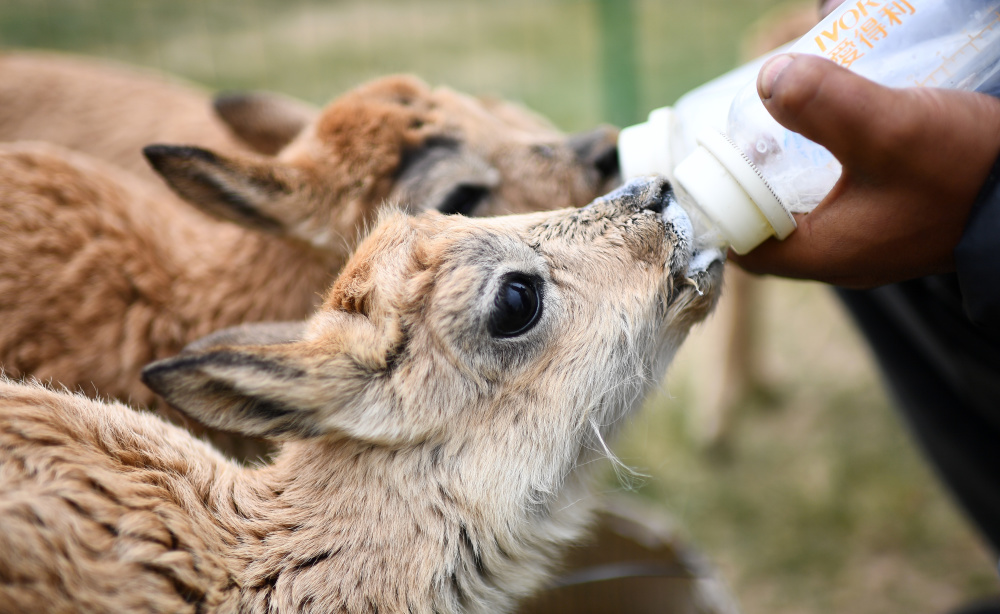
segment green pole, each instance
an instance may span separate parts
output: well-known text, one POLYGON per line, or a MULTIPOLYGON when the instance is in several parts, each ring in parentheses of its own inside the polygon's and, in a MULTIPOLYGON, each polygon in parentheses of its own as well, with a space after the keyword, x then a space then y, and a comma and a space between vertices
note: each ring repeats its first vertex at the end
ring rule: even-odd
POLYGON ((601 47, 601 70, 602 112, 606 120, 619 126, 627 126, 641 121, 643 115, 639 106, 636 52, 635 15, 633 0, 595 0, 601 47))

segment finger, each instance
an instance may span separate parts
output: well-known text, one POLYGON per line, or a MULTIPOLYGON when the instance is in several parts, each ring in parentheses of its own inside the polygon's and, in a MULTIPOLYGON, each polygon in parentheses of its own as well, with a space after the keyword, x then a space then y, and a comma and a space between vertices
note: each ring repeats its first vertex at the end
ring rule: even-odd
POLYGON ((905 110, 911 106, 898 104, 901 93, 863 78, 828 60, 811 55, 783 54, 772 59, 762 68, 758 80, 758 90, 766 108, 777 121, 787 128, 823 145, 845 165, 866 160, 871 151, 898 145, 903 125, 913 125, 905 110))
POLYGON ((799 228, 782 242, 772 237, 747 254, 741 255, 730 252, 730 258, 742 268, 752 273, 776 275, 793 278, 805 278, 826 281, 829 275, 827 263, 836 261, 828 252, 826 243, 811 240, 812 228, 806 214, 794 214, 799 228))

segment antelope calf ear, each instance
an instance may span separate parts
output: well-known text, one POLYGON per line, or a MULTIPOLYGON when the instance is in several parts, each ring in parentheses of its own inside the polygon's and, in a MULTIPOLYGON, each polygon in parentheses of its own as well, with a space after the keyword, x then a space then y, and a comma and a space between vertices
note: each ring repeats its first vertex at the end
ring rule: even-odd
POLYGON ((591 168, 596 172, 600 182, 608 189, 621 182, 617 147, 618 129, 605 125, 592 130, 572 135, 568 138, 567 144, 574 152, 581 163, 591 168))
POLYGON ((272 159, 243 157, 229 157, 196 147, 158 144, 145 147, 143 152, 150 164, 179 196, 211 215, 249 228, 274 234, 285 234, 297 227, 308 214, 294 196, 298 187, 296 171, 272 159))
POLYGON ((268 155, 275 155, 299 135, 319 114, 319 110, 307 103, 275 93, 258 91, 249 92, 226 92, 219 95, 213 100, 213 107, 216 114, 228 127, 233 134, 257 152, 268 155))
POLYGON ((307 371, 273 348, 280 346, 228 346, 187 353, 150 364, 142 371, 142 380, 151 389, 160 395, 173 407, 200 422, 211 427, 248 436, 277 440, 313 437, 322 434, 315 419, 315 407, 300 407, 282 393, 284 389, 301 387, 308 376, 307 371))
POLYGON ((217 336, 177 356, 152 363, 142 371, 142 381, 176 409, 207 426, 244 435, 274 440, 301 439, 336 433, 372 443, 395 444, 415 440, 426 435, 427 427, 405 420, 388 388, 384 373, 388 366, 389 350, 377 329, 364 316, 334 311, 318 314, 304 340, 268 345, 217 345, 217 336))

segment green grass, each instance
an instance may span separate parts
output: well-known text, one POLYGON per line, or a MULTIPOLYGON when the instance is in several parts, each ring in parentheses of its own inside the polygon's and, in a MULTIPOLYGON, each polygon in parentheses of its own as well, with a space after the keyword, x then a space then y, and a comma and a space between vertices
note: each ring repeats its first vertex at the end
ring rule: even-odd
MULTIPOLYGON (((716 385, 714 365, 705 358, 712 345, 703 331, 696 332, 679 357, 663 389, 617 444, 623 460, 651 475, 639 493, 675 516, 692 543, 716 563, 749 614, 934 612, 999 589, 993 562, 935 483, 888 404, 863 344, 819 286, 768 282, 764 288, 758 355, 766 390, 743 403, 724 459, 706 452, 693 434, 704 391, 716 385)), ((523 101, 569 131, 586 129, 612 116, 602 105, 602 31, 597 4, 589 0, 343 0, 323 3, 307 0, 4 0, 0 5, 0 47, 41 47, 108 57, 164 70, 215 88, 271 88, 321 104, 367 79, 393 72, 414 72, 431 83, 523 101)), ((634 47, 639 81, 637 119, 736 64, 741 37, 755 18, 781 3, 777 0, 635 0, 634 47)))

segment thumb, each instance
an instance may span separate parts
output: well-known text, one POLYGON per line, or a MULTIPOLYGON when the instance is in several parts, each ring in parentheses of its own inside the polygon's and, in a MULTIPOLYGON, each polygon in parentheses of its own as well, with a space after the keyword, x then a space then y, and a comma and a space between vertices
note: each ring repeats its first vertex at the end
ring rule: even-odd
POLYGON ((757 89, 766 109, 781 125, 824 146, 846 166, 873 152, 873 139, 892 134, 892 128, 905 119, 900 117, 896 98, 901 95, 899 91, 876 84, 828 60, 816 56, 800 54, 782 54, 768 61, 758 75, 757 89))

